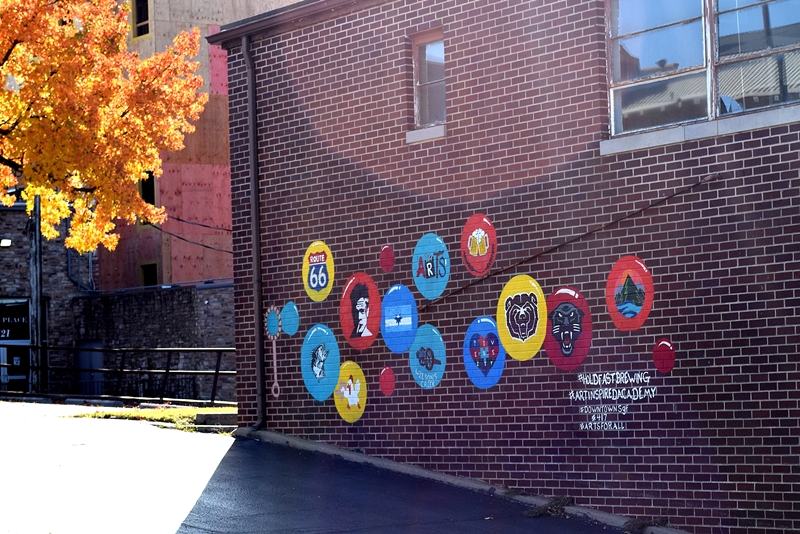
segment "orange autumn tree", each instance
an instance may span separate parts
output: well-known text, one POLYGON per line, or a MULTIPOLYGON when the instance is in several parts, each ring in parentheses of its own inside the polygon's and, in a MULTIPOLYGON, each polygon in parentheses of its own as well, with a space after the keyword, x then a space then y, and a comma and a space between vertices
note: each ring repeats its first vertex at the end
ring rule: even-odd
POLYGON ((35 196, 41 197, 41 233, 48 238, 58 237, 57 224, 71 217, 66 246, 85 253, 101 244, 112 251, 118 242, 114 221, 160 223, 167 217, 163 210, 141 200, 137 184, 151 173, 161 175, 160 151, 181 150, 185 133, 190 133, 209 96, 198 92, 203 80, 194 73, 199 64, 191 60, 199 51, 199 30, 178 35, 169 49, 143 60, 126 48, 129 29, 127 5, 116 0, 0 0, 0 201, 10 206, 16 199, 9 189, 23 188, 22 196, 31 214, 35 196))

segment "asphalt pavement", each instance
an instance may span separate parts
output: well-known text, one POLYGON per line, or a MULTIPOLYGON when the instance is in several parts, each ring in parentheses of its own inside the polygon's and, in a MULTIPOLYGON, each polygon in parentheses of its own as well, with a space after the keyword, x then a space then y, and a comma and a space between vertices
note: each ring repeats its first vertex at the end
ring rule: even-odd
MULTIPOLYGON (((502 490, 470 479, 459 479, 272 432, 240 429, 241 438, 158 428, 139 421, 74 418, 70 416, 97 408, 0 401, 1 438, 0 448, 0 534, 174 534, 328 533, 445 534, 452 533, 621 534, 625 518, 578 507, 566 507, 569 518, 557 516, 527 517, 524 512, 546 501, 542 498, 501 496, 502 490)), ((680 531, 659 528, 647 530, 654 534, 680 531)))
POLYGON ((472 533, 611 534, 624 532, 606 525, 556 516, 528 517, 523 514, 532 506, 489 494, 352 461, 328 454, 239 438, 226 454, 191 512, 178 530, 178 534, 237 533, 294 533, 467 534, 472 533))

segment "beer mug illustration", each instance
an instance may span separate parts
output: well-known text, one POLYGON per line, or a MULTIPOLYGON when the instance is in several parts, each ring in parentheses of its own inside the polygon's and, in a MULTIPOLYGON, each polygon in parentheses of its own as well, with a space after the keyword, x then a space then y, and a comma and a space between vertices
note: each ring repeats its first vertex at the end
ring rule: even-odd
POLYGON ((469 237, 468 242, 468 249, 471 256, 478 257, 486 255, 489 246, 487 233, 481 228, 476 228, 469 237))

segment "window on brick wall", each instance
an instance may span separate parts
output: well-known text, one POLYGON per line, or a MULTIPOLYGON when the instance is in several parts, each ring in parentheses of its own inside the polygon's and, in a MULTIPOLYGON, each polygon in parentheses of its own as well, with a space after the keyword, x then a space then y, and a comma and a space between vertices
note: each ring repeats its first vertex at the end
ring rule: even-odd
POLYGON ((755 109, 784 104, 800 100, 800 0, 671 0, 664 2, 649 0, 610 0, 610 68, 612 132, 616 134, 649 129, 685 122, 711 119, 755 109))
POLYGON ((441 28, 418 34, 412 38, 414 53, 415 118, 416 127, 428 127, 444 123, 446 119, 445 70, 445 55, 443 34, 441 28))
POLYGON ((133 0, 132 10, 133 22, 133 33, 134 37, 144 36, 150 32, 149 23, 149 8, 148 4, 149 0, 133 0))

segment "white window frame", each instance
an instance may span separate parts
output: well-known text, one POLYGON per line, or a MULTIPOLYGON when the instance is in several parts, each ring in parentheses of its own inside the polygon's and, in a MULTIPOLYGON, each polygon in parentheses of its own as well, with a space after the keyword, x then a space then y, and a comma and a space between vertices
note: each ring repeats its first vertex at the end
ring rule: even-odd
POLYGON ((406 143, 415 143, 444 137, 446 132, 445 126, 447 109, 445 88, 445 120, 431 123, 424 123, 421 119, 421 99, 420 92, 422 85, 420 81, 420 65, 419 52, 420 46, 440 41, 444 42, 443 28, 437 27, 416 34, 411 37, 413 64, 414 115, 414 129, 406 132, 406 143))
MULTIPOLYGON (((703 123, 728 119, 741 114, 764 113, 773 109, 797 105, 800 101, 796 100, 768 105, 750 110, 737 111, 724 114, 720 113, 720 97, 718 91, 718 70, 725 66, 764 57, 775 57, 800 50, 800 43, 748 53, 743 53, 723 58, 718 58, 717 41, 717 0, 696 0, 702 4, 703 65, 659 73, 631 80, 615 81, 613 76, 615 47, 612 9, 618 0, 606 0, 607 24, 608 81, 609 91, 610 131, 612 137, 631 135, 662 130, 695 123, 703 123), (674 79, 683 74, 705 72, 706 82, 706 115, 701 117, 630 130, 621 130, 622 111, 617 109, 616 94, 619 90, 645 85, 654 81, 674 79)), ((671 138, 682 137, 696 138, 703 137, 713 129, 707 128, 691 129, 679 135, 666 136, 671 138)), ((758 0, 747 8, 774 3, 778 0, 758 0)), ((665 136, 650 136, 656 138, 665 136)))

